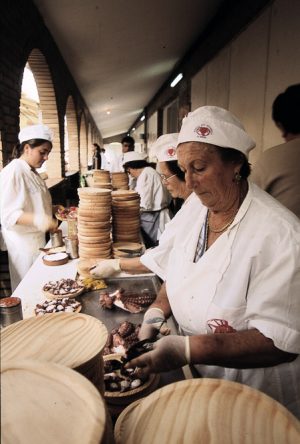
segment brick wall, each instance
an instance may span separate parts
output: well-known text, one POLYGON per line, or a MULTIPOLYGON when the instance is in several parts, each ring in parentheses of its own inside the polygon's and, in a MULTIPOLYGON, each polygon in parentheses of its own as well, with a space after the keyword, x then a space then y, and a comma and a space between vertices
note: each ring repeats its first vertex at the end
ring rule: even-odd
MULTIPOLYGON (((3 165, 7 163, 17 139, 19 128, 20 99, 23 74, 25 65, 28 61, 33 72, 38 88, 44 123, 50 126, 54 131, 55 136, 53 149, 47 165, 47 172, 49 177, 55 178, 64 176, 65 171, 64 158, 64 117, 67 113, 67 118, 71 125, 71 132, 72 162, 71 169, 76 170, 79 166, 78 158, 73 151, 80 149, 80 140, 87 140, 87 134, 80 134, 80 127, 79 116, 84 115, 86 120, 86 125, 81 127, 85 131, 89 126, 96 140, 102 138, 59 51, 34 4, 29 0, 1 0, 0 27, 0 122, 3 165), (75 106, 70 106, 71 102, 75 106)), ((87 147, 82 147, 85 158, 87 147)))

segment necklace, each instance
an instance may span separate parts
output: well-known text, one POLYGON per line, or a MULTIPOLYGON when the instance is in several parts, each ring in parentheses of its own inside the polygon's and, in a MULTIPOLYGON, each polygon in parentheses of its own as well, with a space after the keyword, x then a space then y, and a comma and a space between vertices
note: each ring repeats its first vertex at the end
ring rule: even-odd
POLYGON ((237 213, 238 209, 237 210, 233 216, 225 225, 220 228, 215 228, 210 225, 209 221, 209 217, 208 215, 207 225, 209 230, 214 233, 220 233, 226 230, 232 223, 237 213))

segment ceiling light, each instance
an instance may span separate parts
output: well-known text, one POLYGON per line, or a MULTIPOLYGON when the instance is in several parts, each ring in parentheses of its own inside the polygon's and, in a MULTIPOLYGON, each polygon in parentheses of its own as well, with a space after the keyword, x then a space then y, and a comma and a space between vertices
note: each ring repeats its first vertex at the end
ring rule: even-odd
POLYGON ((135 131, 135 127, 134 128, 133 126, 132 131, 135 131))
POLYGON ((111 111, 109 110, 107 110, 106 113, 108 115, 110 115, 111 111))
POLYGON ((183 77, 183 75, 181 72, 180 75, 179 73, 171 83, 170 85, 171 87, 175 87, 183 77))
POLYGON ((144 121, 145 119, 145 115, 143 115, 140 119, 140 121, 144 121))

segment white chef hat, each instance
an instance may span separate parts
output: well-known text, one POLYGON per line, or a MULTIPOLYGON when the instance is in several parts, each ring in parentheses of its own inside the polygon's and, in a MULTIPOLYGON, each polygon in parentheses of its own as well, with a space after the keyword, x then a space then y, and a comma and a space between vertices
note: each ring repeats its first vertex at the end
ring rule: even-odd
POLYGON ((145 153, 140 153, 135 151, 131 151, 123 154, 123 159, 122 163, 124 166, 124 164, 129 162, 145 160, 147 156, 145 153))
POLYGON ((25 127, 20 131, 18 136, 20 143, 31 140, 32 139, 40 139, 52 142, 53 138, 53 134, 51 130, 46 126, 42 124, 38 124, 36 125, 32 125, 25 127))
POLYGON ((176 149, 178 141, 178 133, 172 133, 170 134, 166 134, 159 137, 156 141, 151 147, 151 150, 157 158, 158 162, 162 162, 174 160, 177 160, 176 149))
POLYGON ((178 145, 181 143, 194 141, 207 143, 226 148, 233 148, 242 152, 247 158, 251 149, 255 147, 255 141, 248 135, 240 121, 230 112, 222 108, 214 106, 203 106, 188 114, 183 120, 178 139, 178 145))

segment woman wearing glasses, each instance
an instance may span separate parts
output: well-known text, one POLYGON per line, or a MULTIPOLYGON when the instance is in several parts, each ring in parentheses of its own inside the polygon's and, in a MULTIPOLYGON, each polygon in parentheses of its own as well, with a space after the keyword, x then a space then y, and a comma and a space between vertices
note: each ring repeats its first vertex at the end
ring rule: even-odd
MULTIPOLYGON (((164 268, 162 265, 167 258, 166 252, 169 244, 172 243, 172 239, 176 230, 176 227, 181 226, 181 219, 182 211, 178 211, 172 220, 166 226, 159 240, 159 245, 154 248, 147 249, 143 256, 135 258, 127 258, 103 260, 91 271, 91 275, 102 277, 108 277, 121 271, 132 273, 143 273, 151 271, 158 275, 164 281, 164 268)), ((157 169, 160 173, 160 178, 165 188, 167 188, 172 197, 178 201, 183 202, 183 207, 189 207, 191 212, 198 208, 201 204, 196 195, 187 188, 184 179, 184 175, 177 164, 176 150, 178 133, 164 135, 158 138, 151 148, 151 152, 157 157, 158 162, 157 169)))

